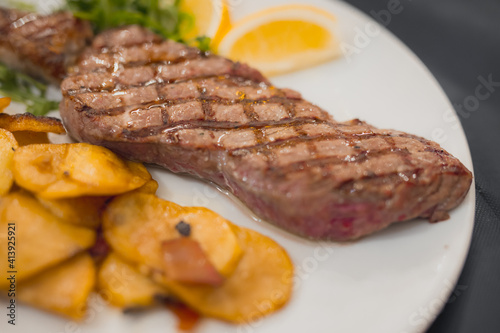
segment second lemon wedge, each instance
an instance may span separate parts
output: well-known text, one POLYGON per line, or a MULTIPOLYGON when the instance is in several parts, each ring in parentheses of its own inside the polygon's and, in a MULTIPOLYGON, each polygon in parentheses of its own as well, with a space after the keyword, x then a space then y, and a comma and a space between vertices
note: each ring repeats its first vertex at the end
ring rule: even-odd
POLYGON ((238 22, 234 26, 223 38, 218 45, 218 53, 231 59, 247 63, 260 70, 267 75, 275 75, 309 67, 333 59, 341 53, 336 33, 336 18, 331 14, 321 9, 306 5, 286 5, 268 9, 249 16, 238 22))

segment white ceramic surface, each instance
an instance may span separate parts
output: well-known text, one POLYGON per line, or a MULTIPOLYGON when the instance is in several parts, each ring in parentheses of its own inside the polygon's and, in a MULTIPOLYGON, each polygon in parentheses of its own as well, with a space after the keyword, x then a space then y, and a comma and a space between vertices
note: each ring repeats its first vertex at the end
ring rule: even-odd
MULTIPOLYGON (((160 184, 158 195, 182 205, 206 206, 239 225, 254 229, 273 238, 287 250, 296 266, 295 290, 291 301, 283 310, 249 325, 236 326, 210 319, 204 319, 196 332, 205 333, 246 332, 252 333, 301 332, 365 332, 398 333, 422 332, 434 319, 446 301, 459 275, 469 246, 474 216, 474 186, 462 205, 453 211, 448 221, 432 225, 420 219, 400 224, 356 242, 345 244, 311 242, 291 235, 266 223, 253 220, 250 213, 237 202, 200 181, 172 174, 157 168, 151 168, 152 175, 160 184)), ((402 43, 370 18, 342 2, 322 0, 306 1, 299 1, 317 5, 335 14, 338 18, 339 35, 345 48, 353 52, 348 56, 320 66, 271 79, 277 86, 297 89, 307 99, 329 111, 339 120, 359 118, 380 127, 398 129, 438 141, 443 147, 456 156, 471 170, 472 164, 466 138, 446 96, 427 69, 402 43)), ((101 300, 93 298, 90 303, 89 318, 79 324, 24 306, 18 307, 16 327, 7 324, 6 300, 0 300, 0 332, 74 333, 96 333, 175 332, 175 317, 164 309, 155 309, 141 314, 125 315, 119 311, 105 306, 101 300)), ((277 4, 289 3, 285 0, 229 0, 235 19, 255 11, 277 4)), ((22 110, 18 105, 10 110, 22 110)))

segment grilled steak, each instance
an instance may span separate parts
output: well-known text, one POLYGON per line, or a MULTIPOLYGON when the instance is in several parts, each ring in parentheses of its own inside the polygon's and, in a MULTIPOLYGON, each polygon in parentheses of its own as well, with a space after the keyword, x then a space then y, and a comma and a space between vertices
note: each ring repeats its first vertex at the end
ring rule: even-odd
POLYGON ((301 98, 300 94, 292 90, 276 88, 257 71, 247 66, 170 41, 164 41, 146 30, 133 26, 106 32, 96 37, 91 48, 85 51, 72 75, 62 82, 63 99, 60 110, 67 130, 78 140, 105 146, 129 158, 160 165, 174 172, 183 172, 208 180, 233 193, 260 217, 296 234, 314 239, 341 240, 355 239, 386 227, 391 223, 419 217, 427 218, 432 222, 446 219, 449 211, 462 201, 471 184, 471 173, 456 159, 434 142, 398 131, 378 129, 359 120, 338 123, 325 111, 301 98))
POLYGON ((66 66, 73 65, 76 58, 87 44, 92 36, 92 31, 89 24, 74 18, 70 12, 60 12, 45 16, 33 13, 4 8, 0 7, 0 61, 15 69, 21 70, 35 77, 59 84, 66 74, 66 66))

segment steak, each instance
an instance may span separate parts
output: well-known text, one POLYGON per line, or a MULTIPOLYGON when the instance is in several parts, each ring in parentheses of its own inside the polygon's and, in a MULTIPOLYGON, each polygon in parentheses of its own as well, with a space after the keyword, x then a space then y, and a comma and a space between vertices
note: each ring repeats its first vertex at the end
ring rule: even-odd
POLYGON ((359 238, 386 227, 392 223, 422 217, 434 222, 449 218, 447 213, 462 201, 469 189, 472 179, 471 173, 459 161, 433 142, 417 136, 393 130, 378 129, 358 119, 338 123, 326 111, 304 100, 297 91, 276 88, 254 68, 168 40, 163 39, 135 25, 105 32, 95 38, 91 47, 85 51, 69 77, 62 82, 63 99, 60 110, 66 128, 75 139, 107 147, 125 157, 159 165, 173 172, 182 172, 207 180, 234 194, 258 216, 290 232, 312 239, 343 241, 359 238))
POLYGON ((89 23, 76 19, 68 12, 59 12, 46 16, 33 13, 0 7, 0 61, 12 68, 23 71, 39 79, 59 84, 66 75, 66 67, 74 64, 77 57, 89 42, 93 34, 89 23))

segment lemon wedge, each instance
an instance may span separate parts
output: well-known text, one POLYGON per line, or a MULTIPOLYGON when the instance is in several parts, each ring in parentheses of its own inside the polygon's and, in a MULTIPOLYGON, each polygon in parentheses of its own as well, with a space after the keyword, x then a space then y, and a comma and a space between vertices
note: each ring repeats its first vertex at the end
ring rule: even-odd
POLYGON ((230 17, 226 0, 181 0, 179 9, 184 12, 192 16, 193 20, 191 25, 187 28, 185 27, 182 35, 184 39, 189 40, 201 36, 206 36, 212 38, 212 42, 214 43, 222 37, 230 28, 230 17))
POLYGON ((251 15, 236 23, 217 45, 217 49, 219 54, 228 58, 246 63, 258 69, 269 76, 293 71, 316 65, 335 58, 341 53, 338 39, 336 35, 336 18, 330 13, 318 8, 307 5, 285 5, 268 9, 251 15))

